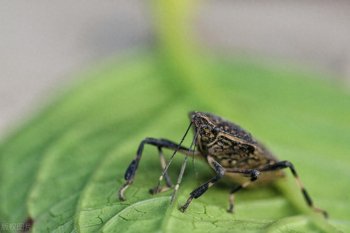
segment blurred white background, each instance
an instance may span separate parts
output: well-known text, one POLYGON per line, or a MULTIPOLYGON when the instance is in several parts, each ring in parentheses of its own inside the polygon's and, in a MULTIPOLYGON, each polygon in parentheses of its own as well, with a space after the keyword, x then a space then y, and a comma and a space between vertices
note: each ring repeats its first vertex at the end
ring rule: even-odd
MULTIPOLYGON (((151 1, 131 0, 100 1, 96 0, 84 1, 47 1, 40 0, 36 1, 2 1, 0 9, 0 136, 4 134, 6 129, 35 109, 49 93, 80 71, 108 57, 122 55, 131 49, 151 46, 154 40, 154 33, 152 27, 151 1)), ((350 1, 331 0, 327 1, 308 0, 288 1, 267 0, 263 1, 233 0, 203 0, 199 2, 194 26, 198 39, 204 46, 211 47, 214 51, 252 56, 267 57, 283 63, 296 64, 318 72, 324 72, 334 77, 337 82, 350 83, 350 1)))

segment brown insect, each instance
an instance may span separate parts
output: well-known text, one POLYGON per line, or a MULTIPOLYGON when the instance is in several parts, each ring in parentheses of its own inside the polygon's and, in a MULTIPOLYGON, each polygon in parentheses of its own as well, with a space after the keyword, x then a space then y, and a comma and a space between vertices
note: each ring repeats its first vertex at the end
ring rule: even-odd
POLYGON ((136 158, 130 164, 125 173, 125 184, 119 189, 119 200, 125 200, 124 193, 128 186, 132 184, 141 158, 143 149, 145 144, 149 144, 157 147, 159 152, 161 164, 163 172, 156 187, 149 191, 153 194, 161 192, 173 187, 171 180, 167 173, 167 171, 176 153, 180 152, 186 155, 171 199, 173 200, 181 182, 185 169, 187 160, 189 156, 194 156, 206 160, 210 167, 215 171, 216 175, 206 182, 191 192, 189 197, 185 204, 179 208, 182 212, 186 210, 193 199, 200 197, 204 193, 224 176, 231 178, 234 183, 239 184, 231 189, 229 197, 229 205, 228 212, 233 212, 234 204, 234 193, 252 184, 267 184, 272 182, 279 178, 284 176, 282 169, 289 168, 293 175, 299 187, 306 202, 314 211, 322 213, 326 217, 328 216, 327 212, 313 205, 313 201, 300 180, 292 163, 288 161, 280 161, 260 143, 251 136, 251 134, 244 130, 240 126, 209 113, 197 112, 190 112, 189 115, 191 122, 187 129, 185 134, 179 144, 173 142, 165 139, 146 138, 140 144, 136 154, 136 158), (190 148, 182 147, 182 143, 189 130, 193 125, 194 137, 190 148), (174 150, 172 155, 167 165, 163 155, 162 148, 174 150), (160 187, 160 182, 165 179, 166 187, 160 187), (195 148, 191 149, 194 143, 195 148))

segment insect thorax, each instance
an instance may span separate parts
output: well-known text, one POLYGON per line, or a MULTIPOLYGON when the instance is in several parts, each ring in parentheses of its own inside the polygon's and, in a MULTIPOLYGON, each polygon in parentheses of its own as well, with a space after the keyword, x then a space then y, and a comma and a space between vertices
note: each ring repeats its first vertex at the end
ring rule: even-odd
POLYGON ((195 113, 190 113, 191 119, 194 125, 194 130, 197 138, 196 142, 197 148, 203 156, 211 156, 224 167, 255 168, 263 165, 275 160, 272 155, 247 132, 237 125, 234 124, 214 115, 200 112, 193 112, 195 113))

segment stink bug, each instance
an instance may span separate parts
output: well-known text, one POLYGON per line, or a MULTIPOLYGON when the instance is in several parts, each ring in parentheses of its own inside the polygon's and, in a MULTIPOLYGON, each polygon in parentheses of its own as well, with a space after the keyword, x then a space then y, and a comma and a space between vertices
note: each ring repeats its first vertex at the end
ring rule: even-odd
POLYGON ((171 180, 167 173, 167 171, 176 153, 179 152, 186 155, 185 159, 182 165, 179 177, 175 186, 171 200, 173 200, 178 189, 186 166, 186 161, 189 156, 194 156, 205 160, 211 168, 215 171, 216 175, 209 180, 192 191, 186 202, 180 209, 183 212, 187 209, 192 200, 198 198, 223 177, 226 176, 239 185, 232 188, 229 195, 229 205, 228 212, 233 212, 234 204, 234 193, 252 184, 265 184, 270 183, 285 175, 282 169, 289 168, 297 183, 307 204, 315 211, 321 213, 327 218, 327 212, 315 206, 310 196, 304 187, 292 163, 288 161, 279 161, 268 149, 255 139, 246 131, 239 126, 220 117, 210 113, 198 112, 189 112, 190 121, 191 121, 180 143, 178 144, 166 139, 145 138, 140 144, 134 159, 126 170, 124 177, 126 181, 120 189, 118 194, 120 200, 125 200, 124 192, 133 182, 142 154, 145 143, 158 147, 163 172, 156 187, 149 191, 153 194, 164 191, 173 187, 171 180), (181 145, 191 127, 194 131, 194 136, 191 147, 187 148, 181 145), (174 151, 167 165, 163 155, 162 148, 166 148, 174 151), (165 179, 166 187, 160 187, 160 182, 165 179), (194 145, 194 149, 190 149, 194 145))

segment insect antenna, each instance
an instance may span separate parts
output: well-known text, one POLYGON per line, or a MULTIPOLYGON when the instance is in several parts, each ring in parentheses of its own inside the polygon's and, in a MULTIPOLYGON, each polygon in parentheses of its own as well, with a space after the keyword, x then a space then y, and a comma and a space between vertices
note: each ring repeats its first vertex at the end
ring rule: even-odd
POLYGON ((193 123, 191 122, 193 121, 191 121, 187 129, 176 149, 173 153, 169 160, 169 161, 163 171, 160 177, 159 178, 158 183, 155 189, 155 190, 159 190, 161 183, 164 178, 164 176, 172 162, 174 157, 180 148, 183 142, 191 127, 193 123))
MULTIPOLYGON (((183 177, 187 162, 188 156, 185 156, 184 160, 182 164, 181 168, 177 181, 176 186, 175 184, 174 190, 171 197, 171 201, 170 202, 172 203, 176 196, 176 194, 183 177)), ((190 154, 191 150, 191 149, 194 145, 196 141, 198 133, 198 130, 197 130, 194 136, 190 146, 188 150, 190 154)), ((192 151, 193 158, 194 158, 195 146, 194 149, 192 151)))
POLYGON ((197 137, 199 132, 199 128, 198 128, 195 134, 194 141, 194 148, 192 152, 192 164, 193 170, 195 173, 196 180, 198 181, 198 171, 195 166, 195 158, 194 160, 195 155, 195 151, 197 147, 197 137))

